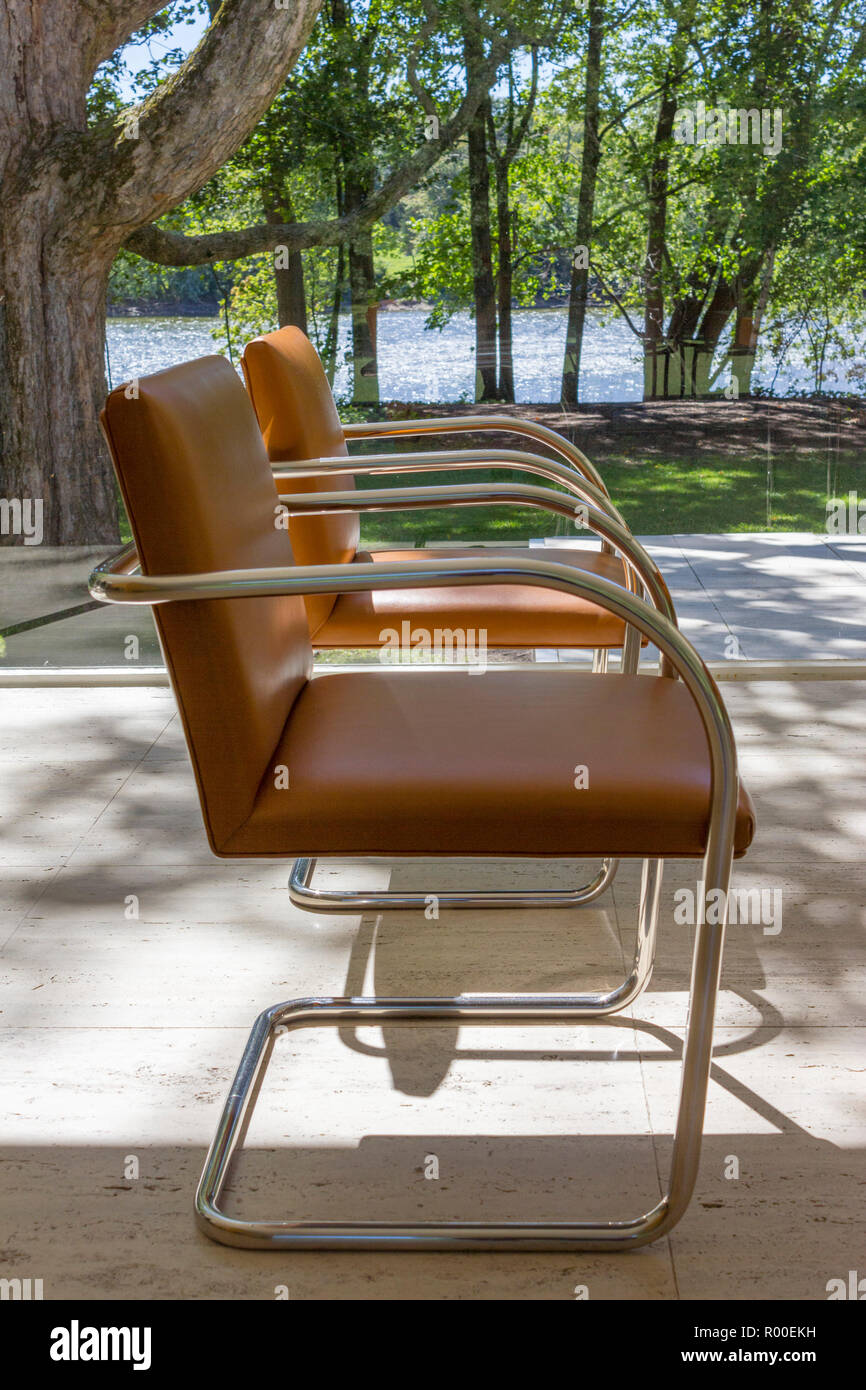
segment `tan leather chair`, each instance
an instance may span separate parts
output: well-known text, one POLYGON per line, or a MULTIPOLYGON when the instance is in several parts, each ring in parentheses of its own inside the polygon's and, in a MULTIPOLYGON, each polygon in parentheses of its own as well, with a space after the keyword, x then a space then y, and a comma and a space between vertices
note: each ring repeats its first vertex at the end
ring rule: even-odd
MULTIPOLYGON (((593 531, 599 510, 621 522, 595 469, 577 447, 539 424, 495 416, 342 425, 317 351, 300 329, 287 327, 248 342, 242 358, 243 372, 281 492, 294 510, 288 527, 298 563, 401 562, 417 560, 417 552, 403 548, 367 552, 359 550, 358 504, 366 510, 421 505, 470 505, 509 500, 537 505, 531 493, 504 484, 492 489, 463 487, 374 494, 366 491, 328 514, 299 514, 300 493, 353 490, 356 475, 488 468, 505 465, 559 482, 570 491, 561 514, 593 531), (474 430, 505 430, 528 436, 557 454, 555 461, 533 453, 499 449, 354 456, 348 460, 347 440, 474 430)), ((585 598, 524 585, 494 586, 453 585, 431 593, 415 589, 307 598, 312 641, 316 648, 381 647, 386 633, 407 628, 484 631, 489 648, 593 648, 597 667, 605 666, 607 650, 623 646, 624 624, 585 598)), ((627 582, 623 561, 606 543, 597 551, 544 547, 544 558, 622 584, 627 582)), ((436 558, 537 558, 537 550, 519 547, 437 548, 436 558)))
POLYGON ((91 592, 103 601, 152 604, 197 783, 209 844, 220 857, 381 856, 577 857, 589 854, 641 857, 645 862, 634 958, 628 978, 607 993, 474 996, 418 1000, 369 997, 298 999, 266 1009, 256 1020, 195 1197, 202 1229, 220 1242, 252 1248, 621 1249, 642 1245, 669 1230, 686 1209, 697 1170, 732 855, 745 852, 754 830, 754 810, 738 782, 735 747, 721 697, 701 659, 664 613, 606 579, 548 560, 413 558, 409 561, 296 566, 286 531, 275 525, 276 496, 270 465, 249 399, 229 364, 213 356, 141 379, 134 399, 113 390, 102 418, 134 535, 134 545, 91 575, 91 592), (692 998, 684 1050, 682 1091, 668 1192, 652 1212, 608 1221, 469 1223, 255 1221, 226 1216, 218 1204, 275 1031, 304 1026, 590 1018, 624 1009, 645 989, 652 966, 663 860, 667 855, 701 860, 692 998), (543 667, 488 672, 474 680, 455 671, 363 670, 312 676, 312 654, 302 597, 514 583, 589 600, 640 631, 665 654, 659 675, 597 674, 543 667), (574 764, 588 768, 588 785, 575 789, 574 764))
MULTIPOLYGON (((291 326, 249 342, 243 356, 244 375, 273 468, 294 552, 299 564, 412 563, 419 552, 401 549, 368 553, 359 549, 359 512, 461 505, 522 503, 555 512, 603 538, 599 551, 544 548, 543 557, 656 596, 657 606, 673 615, 673 605, 661 574, 625 526, 594 467, 576 446, 535 422, 488 416, 341 425, 327 378, 314 347, 300 330, 291 326), (471 450, 348 456, 346 439, 485 429, 509 429, 544 445, 559 458, 512 450, 471 450), (564 493, 517 483, 356 490, 354 474, 487 469, 502 462, 562 486, 564 493)), ((353 592, 305 599, 315 649, 390 646, 404 661, 418 640, 476 656, 489 648, 592 647, 594 671, 607 670, 609 648, 622 647, 622 670, 638 669, 641 637, 603 607, 579 595, 525 585, 468 585, 464 583, 428 590, 416 588, 353 592)), ((314 887, 315 859, 298 858, 291 879, 291 896, 298 905, 335 907, 344 910, 418 905, 419 895, 337 893, 314 887)), ((618 865, 608 857, 583 885, 547 898, 568 906, 592 901, 612 885, 618 865)), ((494 547, 431 550, 439 559, 532 559, 539 553, 531 548, 494 547)), ((447 895, 446 906, 478 907, 488 903, 488 894, 447 895)), ((509 905, 531 906, 539 895, 513 894, 509 905)))

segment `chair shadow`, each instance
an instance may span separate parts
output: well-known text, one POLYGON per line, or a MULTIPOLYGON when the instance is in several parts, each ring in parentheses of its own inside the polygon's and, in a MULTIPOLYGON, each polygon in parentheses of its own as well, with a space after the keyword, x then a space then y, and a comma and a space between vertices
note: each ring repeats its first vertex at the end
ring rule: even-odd
MULTIPOLYGON (((609 988, 627 975, 631 962, 621 946, 612 906, 593 906, 544 912, 472 913, 470 931, 466 912, 443 912, 437 921, 428 921, 419 913, 398 913, 362 918, 352 943, 343 993, 350 997, 370 993, 386 997, 449 997, 463 994, 508 992, 547 993, 609 988), (525 938, 529 931, 539 944, 539 957, 527 972, 525 938), (544 946, 551 961, 568 957, 569 967, 543 964, 544 946), (558 957, 549 947, 560 946, 558 957)), ((460 1026, 447 1022, 412 1026, 412 1036, 395 1026, 382 1046, 367 1040, 351 1025, 340 1025, 338 1032, 345 1047, 368 1056, 387 1058, 395 1090, 410 1096, 432 1096, 456 1060, 528 1060, 549 1054, 549 1048, 538 1054, 525 1048, 489 1050, 459 1046, 460 1026)), ((722 1070, 719 1060, 766 1044, 785 1027, 781 1013, 755 990, 738 985, 729 987, 758 1014, 759 1020, 747 1034, 715 1046, 713 1079, 745 1101, 743 1086, 722 1070)), ((668 1027, 640 1020, 640 997, 630 1012, 580 1022, 615 1034, 633 1030, 647 1034, 659 1045, 655 1050, 624 1049, 612 1040, 609 1055, 619 1061, 682 1060, 682 1040, 668 1027)), ((605 1050, 557 1050, 557 1056, 577 1060, 597 1060, 605 1050)), ((784 1119, 760 1097, 753 1096, 754 1108, 777 1125, 784 1119)))

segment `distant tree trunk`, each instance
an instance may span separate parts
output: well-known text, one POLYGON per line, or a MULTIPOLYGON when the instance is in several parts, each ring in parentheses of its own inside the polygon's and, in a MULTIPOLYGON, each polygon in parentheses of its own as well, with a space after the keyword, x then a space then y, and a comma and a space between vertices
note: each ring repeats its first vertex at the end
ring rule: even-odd
POLYGON ((663 271, 666 248, 667 214, 669 179, 669 152, 677 106, 677 87, 686 46, 694 21, 696 0, 683 0, 679 10, 676 31, 671 41, 670 56, 663 81, 653 141, 654 152, 648 182, 647 241, 643 272, 645 300, 644 323, 644 399, 681 395, 682 381, 681 365, 688 372, 689 364, 683 363, 679 351, 671 352, 665 333, 663 271))
POLYGON ((561 400, 564 407, 577 406, 579 398, 579 375, 589 287, 591 245, 597 177, 601 156, 599 136, 599 100, 602 48, 604 33, 604 0, 589 0, 589 29, 586 64, 583 146, 574 254, 572 259, 566 340, 561 388, 561 400))
MULTIPOLYGON (((835 3, 811 73, 805 60, 807 49, 796 41, 797 25, 777 27, 772 5, 762 2, 759 8, 760 36, 754 54, 758 76, 753 102, 760 109, 774 92, 788 90, 793 94, 785 115, 786 139, 760 190, 757 182, 739 187, 741 208, 732 225, 730 206, 722 200, 709 209, 705 231, 706 245, 725 248, 724 260, 735 267, 724 266, 721 252, 715 253, 712 264, 693 271, 687 291, 675 304, 665 333, 662 267, 666 258, 667 162, 679 68, 694 14, 693 0, 682 0, 663 89, 656 130, 656 153, 649 183, 649 215, 646 268, 645 365, 645 397, 706 396, 713 384, 713 360, 732 314, 736 315, 730 353, 732 377, 739 395, 750 392, 758 335, 771 288, 775 252, 786 225, 806 194, 805 176, 811 139, 811 111, 823 58, 840 15, 840 6, 835 3)), ((801 5, 779 15, 807 10, 801 5)))
POLYGON ((496 291, 498 320, 499 371, 497 395, 502 401, 512 403, 515 399, 513 355, 513 320, 512 316, 513 272, 512 218, 509 193, 509 163, 497 161, 496 167, 497 247, 497 266, 496 291))
POLYGON ((329 317, 322 354, 323 362, 330 385, 333 386, 336 370, 339 339, 339 322, 344 284, 345 268, 345 249, 343 243, 338 245, 336 270, 329 317))
MULTIPOLYGON (((481 103, 468 127, 468 166, 476 363, 475 382, 475 400, 480 401, 495 400, 497 395, 496 368, 496 292, 494 283, 490 215, 490 188, 487 141, 487 127, 491 117, 489 94, 481 103)), ((464 21, 464 59, 468 88, 476 76, 484 58, 481 34, 474 17, 467 15, 464 21)))
MULTIPOLYGON (((275 96, 308 35, 318 7, 317 0, 290 0, 289 8, 276 9, 271 0, 225 0, 194 56, 135 112, 135 120, 88 127, 86 95, 96 68, 161 7, 152 0, 115 0, 94 6, 89 0, 57 0, 38 6, 31 0, 5 0, 0 13, 0 439, 3 496, 43 501, 44 540, 50 544, 110 544, 118 539, 118 507, 114 479, 98 428, 98 412, 104 401, 104 317, 108 276, 116 253, 130 235, 194 193, 234 153, 275 96)), ((3 534, 0 544, 20 544, 25 537, 3 534)))
MULTIPOLYGON (((301 251, 287 247, 278 247, 274 253, 274 277, 279 327, 295 326, 308 334, 308 326, 303 261, 301 251)), ((295 215, 290 198, 284 198, 280 204, 269 200, 265 202, 265 220, 272 225, 293 222, 295 215)))
POLYGON ((496 304, 490 219, 490 189, 486 137, 486 111, 479 111, 468 129, 468 158, 470 205, 471 245, 476 354, 476 381, 475 400, 480 401, 495 400, 497 395, 496 370, 496 304))
MULTIPOLYGON (((360 209, 370 196, 375 180, 376 166, 371 143, 364 135, 364 122, 369 119, 374 104, 370 94, 370 62, 378 24, 368 11, 366 19, 354 18, 352 0, 331 0, 327 13, 334 30, 351 54, 351 60, 343 70, 346 95, 346 118, 334 124, 333 134, 341 175, 343 213, 350 215, 360 209)), ((377 308, 372 232, 369 226, 356 234, 348 244, 347 252, 351 315, 353 403, 374 405, 379 403, 377 340, 377 308)))
POLYGON ((677 107, 676 96, 666 79, 660 104, 655 131, 655 151, 650 172, 649 187, 647 241, 644 265, 644 291, 645 295, 644 326, 645 367, 644 400, 680 394, 677 362, 662 348, 665 340, 664 323, 664 294, 662 272, 666 243, 669 156, 667 152, 677 107))
MULTIPOLYGON (((667 332, 669 341, 678 354, 682 367, 678 377, 680 394, 691 397, 696 393, 701 365, 701 346, 699 336, 699 327, 704 307, 720 273, 718 261, 707 263, 703 261, 695 265, 687 279, 686 290, 674 301, 667 332)), ((730 210, 720 199, 708 212, 704 234, 706 245, 718 245, 726 238, 730 217, 730 210)))
POLYGON ((736 382, 738 395, 745 396, 750 395, 759 338, 771 288, 775 263, 776 247, 770 246, 761 276, 757 295, 746 296, 739 306, 731 360, 732 379, 736 382))
POLYGON ((538 81, 538 49, 534 44, 532 50, 530 87, 519 120, 515 122, 513 63, 509 57, 509 81, 504 140, 500 149, 490 101, 486 105, 489 156, 493 163, 495 174, 497 226, 497 260, 496 293, 498 317, 499 374, 498 379, 498 395, 503 401, 514 402, 513 335, 512 305, 516 232, 516 214, 512 213, 510 201, 510 169, 528 130, 536 100, 538 81))
MULTIPOLYGON (((704 396, 710 391, 712 362, 726 326, 739 303, 745 305, 745 295, 754 285, 764 258, 762 253, 741 263, 740 272, 733 281, 720 276, 700 323, 693 347, 696 357, 693 395, 704 396)), ((745 308, 740 333, 747 333, 746 343, 737 342, 738 331, 735 327, 735 341, 733 346, 747 346, 751 338, 753 323, 745 308), (748 329, 745 321, 748 317, 748 329)))
MULTIPOLYGON (((774 24, 770 5, 761 5, 762 31, 759 47, 763 70, 755 101, 760 105, 788 82, 793 95, 785 114, 786 138, 759 199, 757 187, 742 199, 747 213, 738 240, 745 249, 732 282, 721 281, 699 327, 708 371, 712 353, 731 314, 737 313, 732 345, 731 371, 740 395, 750 391, 759 331, 771 289, 776 253, 788 223, 807 195, 808 181, 805 177, 813 136, 813 108, 820 86, 820 75, 834 29, 841 21, 842 6, 834 4, 811 69, 806 59, 808 50, 796 43, 797 25, 786 26, 795 9, 780 12, 785 17, 779 30, 774 24)), ((862 66, 866 32, 862 29, 850 61, 862 66)), ((699 390, 707 389, 706 380, 699 380, 699 390)))
POLYGON ((278 271, 277 297, 280 326, 293 325, 308 333, 308 325, 303 260, 301 252, 289 252, 287 269, 278 271))
POLYGON ((693 389, 684 391, 688 395, 704 396, 709 393, 712 363, 722 334, 737 304, 736 286, 724 277, 720 277, 702 318, 696 339, 691 346, 696 359, 692 375, 693 389))
MULTIPOLYGON (((353 401, 359 404, 379 404, 378 361, 376 335, 376 316, 377 310, 374 262, 371 231, 367 229, 359 234, 348 246, 348 259, 352 325, 353 401)), ((361 204, 367 194, 357 184, 347 181, 347 206, 350 211, 361 204)))

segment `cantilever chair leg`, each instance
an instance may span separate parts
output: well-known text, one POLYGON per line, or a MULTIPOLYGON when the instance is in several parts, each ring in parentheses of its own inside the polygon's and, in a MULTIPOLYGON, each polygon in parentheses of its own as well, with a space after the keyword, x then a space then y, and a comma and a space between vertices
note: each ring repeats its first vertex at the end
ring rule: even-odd
POLYGON ((412 999, 373 997, 298 999, 266 1009, 255 1022, 228 1097, 196 1192, 196 1218, 205 1233, 221 1243, 249 1249, 364 1249, 387 1248, 471 1250, 590 1250, 636 1248, 656 1238, 675 1223, 688 1201, 695 1174, 710 1061, 712 1022, 723 932, 704 926, 699 927, 684 1063, 684 1075, 669 1193, 653 1210, 633 1220, 554 1223, 523 1221, 480 1223, 452 1221, 438 1223, 258 1221, 229 1217, 219 1207, 234 1156, 241 1142, 259 1080, 269 1060, 275 1035, 297 1028, 328 1024, 340 1027, 400 1023, 543 1023, 611 1015, 627 1007, 646 988, 652 969, 663 865, 662 860, 645 860, 635 952, 631 974, 607 994, 485 995, 412 999))

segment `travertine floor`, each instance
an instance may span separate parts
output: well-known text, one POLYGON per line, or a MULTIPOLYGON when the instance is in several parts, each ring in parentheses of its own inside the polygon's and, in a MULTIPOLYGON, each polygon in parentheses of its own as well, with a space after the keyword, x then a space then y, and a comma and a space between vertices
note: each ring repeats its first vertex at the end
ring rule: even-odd
MULTIPOLYGON (((0 1277, 42 1278, 46 1298, 266 1298, 284 1286, 292 1298, 571 1299, 585 1289, 591 1299, 825 1299, 827 1281, 864 1268, 866 1015, 864 984, 866 700, 858 681, 726 685, 746 775, 759 811, 759 836, 735 883, 782 893, 782 930, 743 924, 730 929, 701 1175, 691 1209, 670 1237, 631 1256, 264 1254, 218 1248, 195 1230, 190 1210, 195 1182, 248 1027, 262 1006, 293 996, 372 989, 385 995, 559 989, 616 982, 629 949, 638 885, 637 865, 624 866, 612 892, 589 909, 552 913, 392 915, 386 920, 308 917, 288 905, 285 865, 214 861, 207 849, 170 692, 156 689, 0 690, 0 1037, 0 1277)), ((271 1215, 561 1217, 634 1214, 657 1201, 670 1143, 688 974, 688 929, 674 924, 674 890, 695 883, 695 865, 667 866, 658 964, 650 987, 629 1016, 591 1027, 348 1032, 308 1031, 280 1039, 230 1195, 234 1210, 271 1215)), ((465 865, 448 873, 449 882, 551 882, 551 868, 465 865)), ((445 886, 441 868, 406 864, 393 872, 394 885, 445 886)), ((342 882, 371 882, 380 869, 350 866, 333 871, 342 882)))

